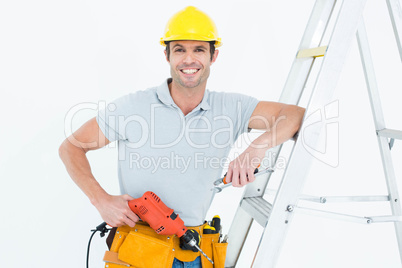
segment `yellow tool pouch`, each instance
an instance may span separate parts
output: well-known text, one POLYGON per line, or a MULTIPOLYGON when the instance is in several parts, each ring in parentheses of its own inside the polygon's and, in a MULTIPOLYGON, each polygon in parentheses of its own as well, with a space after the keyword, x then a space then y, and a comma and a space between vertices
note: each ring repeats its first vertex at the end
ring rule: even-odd
POLYGON ((202 268, 224 268, 227 247, 228 243, 219 243, 219 233, 215 234, 202 234, 201 243, 201 250, 208 256, 213 260, 214 264, 213 264, 207 260, 207 259, 202 256, 201 258, 202 268))
MULTIPOLYGON (((174 258, 184 262, 190 262, 195 260, 202 253, 189 250, 182 250, 180 247, 180 239, 176 236, 158 235, 148 224, 139 221, 133 228, 127 226, 119 227, 115 234, 110 250, 105 253, 104 259, 106 268, 120 268, 124 267, 139 268, 171 268, 173 263, 174 258)), ((201 236, 201 249, 210 257, 214 260, 215 265, 212 265, 207 259, 202 256, 201 259, 203 268, 223 268, 225 259, 227 243, 218 243, 219 234, 201 234, 205 224, 197 227, 188 227, 188 229, 195 229, 201 236)))

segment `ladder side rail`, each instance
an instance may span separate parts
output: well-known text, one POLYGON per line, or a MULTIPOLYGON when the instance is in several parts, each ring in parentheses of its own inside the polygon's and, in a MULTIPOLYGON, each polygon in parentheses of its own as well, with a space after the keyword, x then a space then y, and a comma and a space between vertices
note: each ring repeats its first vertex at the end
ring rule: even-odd
MULTIPOLYGON (((289 205, 296 205, 299 196, 309 169, 313 161, 313 157, 308 151, 303 143, 304 139, 311 138, 308 144, 313 145, 317 143, 317 138, 324 125, 314 129, 315 133, 309 132, 309 137, 302 134, 307 127, 304 120, 301 129, 301 134, 297 140, 293 149, 273 206, 272 212, 265 228, 254 259, 253 267, 274 267, 279 256, 280 250, 284 241, 288 226, 293 214, 287 211, 289 205), (297 162, 292 158, 297 157, 297 162)), ((365 5, 366 0, 349 0, 343 2, 338 15, 327 51, 325 56, 306 111, 306 116, 325 107, 331 100, 347 54, 349 50, 352 39, 356 33, 357 27, 365 5)))
MULTIPOLYGON (((298 50, 299 51, 307 48, 318 47, 321 43, 325 33, 337 0, 317 0, 314 6, 300 44, 298 50)), ((295 57, 290 71, 278 102, 297 105, 303 93, 304 88, 309 76, 314 63, 314 57, 306 58, 299 58, 295 57)), ((259 179, 259 182, 255 182, 247 186, 244 197, 257 196, 263 196, 269 180, 272 173, 263 176, 267 179, 259 179), (262 192, 261 189, 265 189, 262 192)), ((275 156, 275 164, 281 150, 282 144, 276 147, 271 149, 270 153, 275 156)))
MULTIPOLYGON (((250 197, 254 197, 260 195, 262 196, 267 185, 270 177, 272 173, 268 173, 263 175, 262 175, 252 183, 247 185, 244 191, 243 196, 240 202, 228 232, 228 236, 229 242, 227 249, 225 264, 225 267, 235 267, 236 264, 241 252, 250 228, 253 222, 252 216, 241 207, 241 203, 244 198, 250 197)), ((279 155, 280 150, 282 146, 278 146, 266 151, 271 152, 274 157, 273 163, 276 163, 279 155)))
MULTIPOLYGON (((319 0, 316 1, 311 14, 301 41, 298 50, 313 48, 318 47, 321 43, 331 17, 334 8, 337 1, 335 0, 319 0)), ((290 104, 298 104, 307 80, 314 62, 314 57, 306 58, 296 58, 295 58, 286 81, 280 97, 279 102, 290 104)))
POLYGON ((364 19, 362 16, 359 26, 358 30, 356 34, 360 56, 365 77, 366 84, 368 90, 372 113, 376 130, 378 131, 384 129, 385 129, 385 123, 382 106, 377 83, 369 46, 368 45, 368 41, 365 29, 364 19))
MULTIPOLYGON (((262 196, 263 196, 268 183, 270 178, 272 174, 272 172, 268 172, 268 173, 260 175, 253 183, 246 185, 245 189, 243 193, 242 199, 249 197, 262 196)), ((267 151, 265 155, 266 158, 271 158, 271 164, 273 165, 272 168, 275 166, 279 157, 280 152, 282 148, 282 145, 280 145, 275 147, 268 150, 267 151)), ((264 167, 267 168, 269 167, 264 167)))
MULTIPOLYGON (((307 48, 316 47, 320 45, 334 8, 336 0, 317 0, 314 6, 306 28, 299 46, 299 50, 307 48)), ((299 101, 310 72, 314 63, 314 58, 295 58, 293 63, 283 90, 279 99, 279 102, 297 105, 299 101)), ((243 197, 260 196, 264 195, 264 192, 268 183, 271 173, 267 174, 260 177, 260 178, 251 184, 247 185, 243 197)), ((275 156, 275 161, 272 162, 275 164, 282 147, 282 145, 280 145, 267 151, 267 155, 271 154, 275 156)))
MULTIPOLYGON (((398 188, 396 181, 395 171, 394 171, 392 158, 390 149, 388 143, 388 139, 385 137, 377 137, 378 139, 381 155, 383 165, 383 169, 385 176, 387 187, 390 197, 390 204, 393 217, 394 216, 402 216, 402 212, 401 201, 399 197, 398 188)), ((398 244, 400 258, 402 264, 402 222, 395 222, 394 224, 395 228, 396 236, 398 244)))
MULTIPOLYGON (((317 0, 314 6, 301 42, 299 48, 306 48, 318 46, 323 37, 334 7, 336 0, 317 0)), ((245 213, 243 209, 239 206, 235 215, 228 233, 230 241, 228 245, 225 266, 228 267, 234 267, 236 264, 250 228, 253 221, 251 217, 245 213)), ((279 101, 286 103, 297 104, 299 100, 312 65, 314 63, 313 58, 296 59, 296 56, 279 101)), ((247 185, 243 193, 243 197, 259 196, 263 196, 270 177, 272 173, 263 175, 251 184, 247 185)), ((267 151, 271 152, 275 158, 274 163, 275 164, 283 145, 280 145, 267 151)))
POLYGON ((242 207, 239 206, 236 212, 228 233, 228 239, 229 243, 228 244, 225 263, 225 267, 235 267, 245 242, 245 241, 253 222, 253 219, 249 213, 245 211, 242 207))
POLYGON ((402 11, 401 4, 399 0, 387 0, 387 4, 394 32, 401 60, 402 62, 402 11))
MULTIPOLYGON (((366 81, 370 102, 375 124, 377 130, 384 129, 385 127, 384 117, 383 117, 380 98, 376 81, 375 74, 366 32, 363 19, 362 19, 357 32, 357 36, 358 44, 366 81)), ((401 200, 399 198, 398 188, 390 150, 387 137, 377 135, 380 150, 387 188, 390 198, 390 205, 393 216, 402 216, 401 200)), ((400 257, 402 263, 402 222, 394 222, 399 249, 400 257)))

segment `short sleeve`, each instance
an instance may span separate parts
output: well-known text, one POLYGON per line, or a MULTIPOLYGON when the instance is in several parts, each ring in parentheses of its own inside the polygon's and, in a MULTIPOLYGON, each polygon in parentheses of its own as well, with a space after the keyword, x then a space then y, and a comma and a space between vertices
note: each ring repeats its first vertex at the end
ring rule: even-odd
POLYGON ((99 110, 96 119, 99 127, 107 139, 111 142, 118 140, 126 140, 125 133, 119 125, 119 118, 122 116, 126 116, 129 106, 128 96, 124 96, 111 102, 104 108, 99 110))
POLYGON ((259 101, 253 97, 241 94, 233 93, 227 93, 226 98, 225 105, 228 112, 229 112, 229 116, 233 118, 235 123, 234 126, 234 141, 243 133, 248 131, 248 126, 250 118, 257 105, 259 101))

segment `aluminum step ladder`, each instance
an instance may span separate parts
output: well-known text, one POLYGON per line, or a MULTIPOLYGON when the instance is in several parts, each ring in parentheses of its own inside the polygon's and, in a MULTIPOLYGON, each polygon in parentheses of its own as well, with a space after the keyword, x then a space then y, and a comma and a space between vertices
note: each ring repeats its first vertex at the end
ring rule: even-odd
MULTIPOLYGON (((362 14, 367 0, 317 0, 314 6, 304 34, 279 101, 290 104, 298 104, 302 95, 307 81, 313 79, 311 71, 315 62, 316 57, 323 56, 320 70, 316 76, 315 81, 306 110, 306 116, 299 132, 299 136, 294 144, 288 163, 275 197, 273 204, 269 203, 264 198, 271 173, 261 176, 254 182, 246 186, 228 234, 229 242, 225 267, 235 267, 252 224, 254 220, 262 226, 264 230, 251 267, 275 267, 288 228, 295 212, 308 212, 318 215, 369 224, 381 222, 394 222, 395 229, 402 264, 402 210, 393 166, 390 152, 394 139, 402 139, 402 131, 387 129, 385 125, 362 14), (355 36, 357 38, 372 109, 388 192, 388 196, 308 197, 301 194, 303 186, 314 157, 308 152, 303 143, 307 141, 311 147, 317 144, 319 135, 325 123, 320 124, 311 131, 311 126, 306 125, 306 118, 315 111, 327 112, 326 105, 330 103, 348 51, 355 36), (383 216, 363 217, 310 209, 298 206, 298 200, 302 199, 324 203, 328 201, 346 201, 350 202, 373 201, 388 201, 391 207, 392 215, 383 216), (323 44, 324 34, 330 30, 326 28, 333 28, 328 44, 323 44), (309 135, 303 136, 304 130, 309 127, 309 135), (332 27, 330 21, 332 17, 337 19, 332 27)), ((400 0, 386 0, 399 51, 402 61, 402 13, 400 0)), ((273 165, 276 161, 283 146, 278 146, 269 150, 269 155, 273 156, 273 165)))

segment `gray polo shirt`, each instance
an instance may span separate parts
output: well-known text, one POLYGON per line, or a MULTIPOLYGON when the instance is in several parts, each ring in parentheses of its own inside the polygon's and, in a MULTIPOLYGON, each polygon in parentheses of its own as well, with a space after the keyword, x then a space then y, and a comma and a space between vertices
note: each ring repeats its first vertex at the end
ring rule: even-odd
POLYGON ((135 198, 141 197, 145 191, 152 191, 158 195, 167 206, 175 210, 183 220, 187 226, 194 226, 202 224, 213 197, 213 182, 221 176, 223 168, 228 165, 227 156, 232 146, 239 135, 248 130, 248 121, 258 102, 255 98, 239 94, 210 91, 206 90, 202 101, 195 109, 185 116, 172 99, 168 87, 169 79, 159 86, 132 93, 115 100, 104 109, 99 111, 97 118, 98 125, 108 140, 112 142, 118 140, 118 173, 121 193, 130 195, 135 198))

